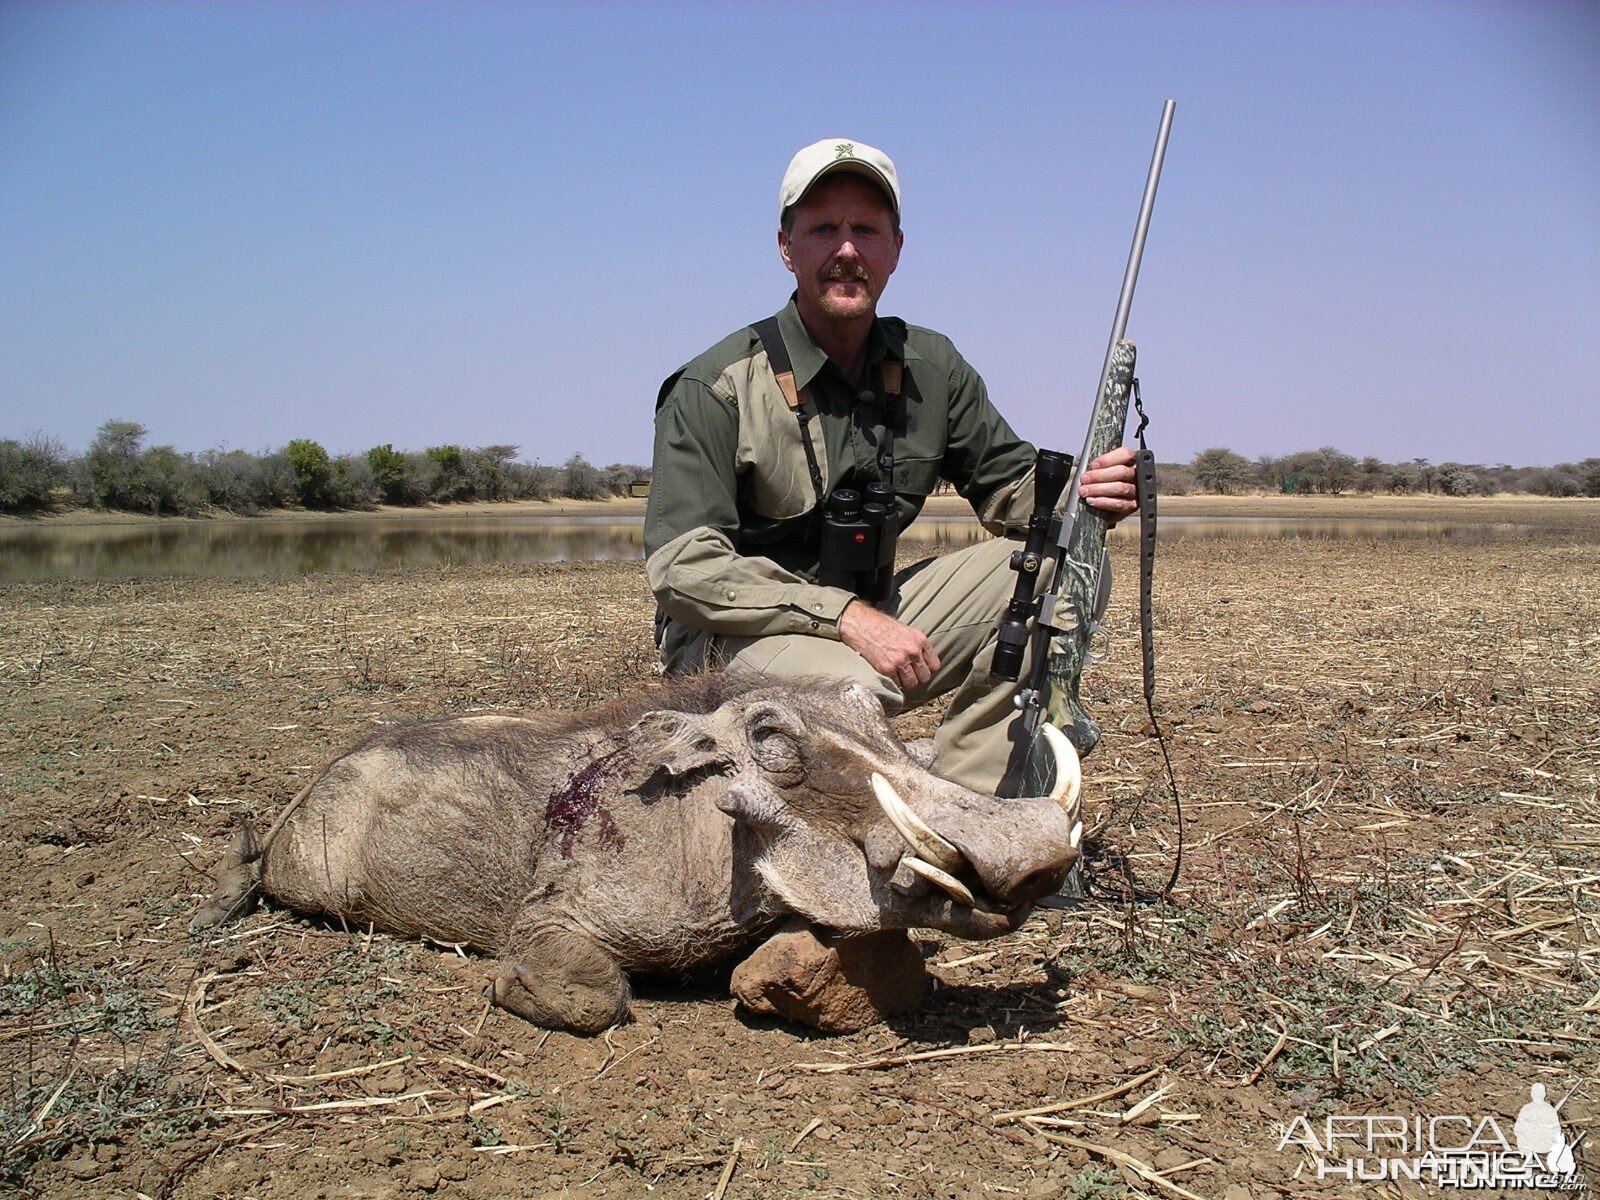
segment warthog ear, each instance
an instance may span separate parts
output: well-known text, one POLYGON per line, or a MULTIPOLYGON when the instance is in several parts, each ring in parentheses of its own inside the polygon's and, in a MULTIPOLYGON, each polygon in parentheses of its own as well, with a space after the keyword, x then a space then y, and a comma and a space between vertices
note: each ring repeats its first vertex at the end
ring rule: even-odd
POLYGON ((639 790, 660 774, 677 778, 699 771, 720 769, 733 764, 732 760, 721 748, 701 716, 667 710, 653 710, 644 714, 629 730, 626 740, 637 769, 627 784, 627 790, 639 790))
POLYGON ((884 710, 880 701, 867 687, 859 683, 851 683, 844 690, 844 695, 872 714, 877 715, 883 715, 884 710))

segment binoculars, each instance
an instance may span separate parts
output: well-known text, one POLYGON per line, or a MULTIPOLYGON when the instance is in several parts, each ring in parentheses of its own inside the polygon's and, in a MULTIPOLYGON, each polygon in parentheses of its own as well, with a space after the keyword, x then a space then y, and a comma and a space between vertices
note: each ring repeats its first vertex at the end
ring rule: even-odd
POLYGON ((875 605, 889 598, 893 588, 894 559, 898 533, 893 484, 880 481, 867 484, 864 493, 850 487, 833 490, 825 506, 820 552, 819 583, 842 588, 875 605))

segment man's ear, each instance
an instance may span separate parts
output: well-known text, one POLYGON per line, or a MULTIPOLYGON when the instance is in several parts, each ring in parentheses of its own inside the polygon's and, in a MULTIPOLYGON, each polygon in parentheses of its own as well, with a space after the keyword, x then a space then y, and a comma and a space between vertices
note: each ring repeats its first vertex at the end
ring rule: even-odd
POLYGON ((777 232, 777 242, 780 256, 786 268, 793 273, 794 267, 790 257, 790 239, 781 227, 777 232))
POLYGON ((732 760, 722 749, 702 716, 664 710, 651 710, 638 719, 628 731, 627 743, 636 768, 627 784, 627 790, 638 790, 660 774, 676 779, 697 771, 716 770, 732 765, 732 760))

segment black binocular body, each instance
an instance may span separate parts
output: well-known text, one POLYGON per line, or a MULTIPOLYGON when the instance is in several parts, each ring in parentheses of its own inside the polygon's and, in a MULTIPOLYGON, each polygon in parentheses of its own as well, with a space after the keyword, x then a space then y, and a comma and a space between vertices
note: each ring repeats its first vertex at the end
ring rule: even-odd
POLYGON ((864 492, 853 488, 838 488, 831 493, 825 505, 820 551, 819 583, 842 588, 875 605, 889 598, 892 592, 898 521, 893 484, 877 480, 866 485, 864 492))

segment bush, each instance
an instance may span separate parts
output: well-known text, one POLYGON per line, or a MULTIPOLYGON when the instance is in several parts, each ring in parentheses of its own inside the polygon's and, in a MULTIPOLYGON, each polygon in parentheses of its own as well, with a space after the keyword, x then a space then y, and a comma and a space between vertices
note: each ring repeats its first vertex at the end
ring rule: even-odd
POLYGON ((611 494, 620 497, 628 496, 634 480, 648 478, 649 471, 634 464, 614 463, 603 469, 603 474, 607 488, 611 494))
POLYGON ((149 448, 141 457, 136 478, 144 509, 153 515, 170 514, 193 516, 203 511, 207 505, 207 498, 193 458, 168 444, 149 448))
POLYGON ((428 483, 428 498, 439 502, 469 500, 474 497, 473 485, 468 473, 466 456, 461 447, 453 444, 428 447, 423 453, 434 469, 428 483))
POLYGON ((388 504, 405 504, 414 502, 406 497, 405 455, 394 449, 390 442, 367 449, 365 456, 372 476, 374 488, 379 499, 388 504))
POLYGON ((135 422, 112 420, 102 424, 81 463, 76 486, 85 502, 100 508, 139 511, 153 515, 170 514, 194 515, 207 505, 207 492, 194 458, 167 445, 141 450, 147 428, 135 422))
POLYGON ((305 508, 324 509, 335 507, 334 468, 327 451, 317 442, 307 439, 294 439, 284 447, 284 455, 293 474, 295 497, 305 508))
POLYGON ((605 479, 600 470, 591 464, 580 454, 573 454, 562 467, 560 493, 569 498, 581 500, 596 500, 604 498, 608 493, 605 479))
POLYGON ((1156 469, 1157 489, 1158 495, 1187 495, 1195 490, 1195 480, 1192 468, 1184 464, 1157 461, 1156 469))
POLYGON ((196 476, 209 504, 234 513, 251 514, 275 504, 266 470, 266 460, 241 450, 208 450, 199 455, 196 462, 196 476))
POLYGON ((1439 465, 1436 478, 1438 488, 1443 494, 1451 496, 1493 495, 1498 489, 1481 466, 1447 462, 1439 465))
POLYGON ((69 486, 70 479, 65 451, 59 442, 37 434, 22 442, 9 439, 0 440, 0 511, 34 511, 49 508, 54 504, 59 491, 69 486))
POLYGON ((263 454, 259 460, 260 480, 264 506, 274 508, 285 508, 295 503, 298 495, 295 473, 284 449, 263 454))
POLYGON ((417 505, 428 499, 428 483, 433 470, 433 464, 424 456, 396 451, 390 443, 370 448, 365 456, 371 474, 373 489, 377 499, 385 503, 395 505, 417 505))
POLYGON ((1600 458, 1591 457, 1581 461, 1576 467, 1582 489, 1582 494, 1588 497, 1600 497, 1600 458))
POLYGON ((1196 454, 1190 465, 1195 485, 1202 489, 1226 495, 1243 490, 1254 482, 1254 472, 1250 463, 1242 456, 1224 447, 1211 447, 1196 454))
POLYGON ((484 500, 505 500, 511 497, 509 472, 519 448, 512 444, 497 444, 470 450, 465 453, 465 467, 475 497, 484 500))
POLYGON ((330 507, 341 508, 368 508, 372 506, 377 495, 373 472, 365 455, 342 455, 333 462, 332 479, 330 486, 330 507))
POLYGON ((510 497, 518 499, 529 499, 548 501, 556 496, 561 480, 561 469, 552 466, 537 464, 512 463, 507 465, 507 484, 510 497))

